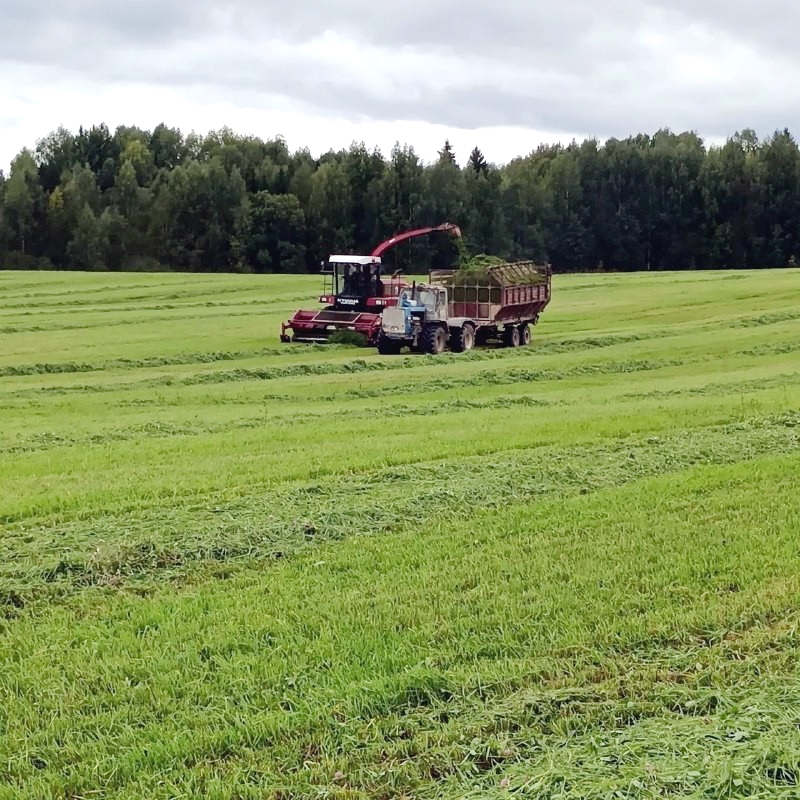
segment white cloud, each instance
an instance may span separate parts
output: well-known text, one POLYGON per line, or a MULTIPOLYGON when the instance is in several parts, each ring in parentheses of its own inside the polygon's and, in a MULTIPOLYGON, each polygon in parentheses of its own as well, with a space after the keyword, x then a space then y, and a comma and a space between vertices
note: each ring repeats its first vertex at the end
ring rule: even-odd
POLYGON ((315 154, 359 140, 388 152, 395 140, 410 143, 428 160, 448 137, 463 157, 476 143, 497 163, 528 152, 540 143, 595 136, 623 136, 665 127, 694 130, 714 141, 748 126, 765 135, 780 127, 800 128, 800 57, 790 42, 800 22, 800 11, 774 0, 754 4, 739 0, 607 0, 570 0, 559 5, 536 0, 474 1, 468 8, 451 0, 407 0, 402 11, 363 0, 325 0, 321 4, 199 0, 192 4, 148 0, 120 5, 90 0, 47 0, 33 7, 22 0, 0 0, 6 34, 0 60, 0 83, 6 89, 0 107, 0 166, 61 124, 70 129, 102 122, 151 128, 159 123, 204 133, 224 126, 265 137, 283 134, 292 149, 308 146, 315 154))
MULTIPOLYGON (((126 84, 103 88, 89 86, 68 88, 57 83, 40 87, 35 106, 29 106, 22 100, 13 101, 2 128, 15 135, 3 139, 4 152, 0 152, 0 164, 7 164, 22 147, 33 147, 38 139, 61 125, 72 131, 104 120, 112 130, 118 125, 134 125, 151 130, 161 122, 181 128, 185 134, 193 131, 204 133, 227 125, 238 133, 270 138, 283 135, 291 149, 309 148, 315 156, 331 149, 347 148, 353 141, 364 141, 368 147, 378 146, 386 156, 395 142, 412 144, 419 155, 427 160, 434 160, 445 139, 449 139, 463 162, 474 145, 480 144, 489 160, 503 162, 535 148, 541 141, 556 141, 552 133, 511 127, 482 128, 466 130, 421 121, 357 119, 329 114, 316 114, 279 96, 271 97, 265 107, 261 96, 240 99, 236 104, 220 99, 209 99, 199 87, 180 90, 145 84, 126 84), (93 116, 90 109, 96 105, 104 110, 102 117, 93 116), (91 107, 86 105, 86 97, 91 98, 91 107)), ((561 138, 567 143, 574 135, 566 135, 561 138)))

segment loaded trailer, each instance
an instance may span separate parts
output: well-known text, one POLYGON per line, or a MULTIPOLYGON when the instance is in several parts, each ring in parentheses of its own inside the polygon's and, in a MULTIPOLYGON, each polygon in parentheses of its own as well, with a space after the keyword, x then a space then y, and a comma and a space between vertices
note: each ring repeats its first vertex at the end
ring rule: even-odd
POLYGON ((463 352, 494 340, 510 348, 529 344, 532 337, 531 330, 550 301, 551 294, 552 272, 549 265, 538 265, 531 261, 521 261, 472 270, 431 270, 427 283, 414 284, 408 289, 401 290, 397 305, 383 311, 377 345, 381 354, 397 354, 406 346, 414 352, 438 354, 448 347, 455 352, 463 352))

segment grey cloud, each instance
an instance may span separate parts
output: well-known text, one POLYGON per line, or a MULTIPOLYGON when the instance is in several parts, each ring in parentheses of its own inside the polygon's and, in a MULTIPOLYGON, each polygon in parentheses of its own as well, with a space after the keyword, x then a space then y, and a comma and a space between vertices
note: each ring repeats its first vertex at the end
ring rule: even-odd
MULTIPOLYGON (((207 29, 212 17, 209 8, 200 3, 196 5, 166 2, 162 0, 137 0, 121 3, 108 3, 95 0, 65 0, 61 2, 30 3, 25 0, 0 0, 0 18, 3 24, 3 50, 0 54, 0 61, 15 61, 32 64, 50 64, 68 67, 73 61, 84 62, 90 57, 101 55, 111 48, 134 43, 146 46, 165 46, 190 36, 201 35, 207 29)), ((102 67, 102 62, 94 61, 94 68, 102 67)))
POLYGON ((0 0, 7 43, 0 62, 48 65, 66 74, 98 81, 140 80, 178 87, 202 87, 210 99, 287 97, 298 105, 317 112, 389 120, 420 120, 459 128, 518 126, 556 132, 573 131, 602 137, 654 130, 663 126, 697 129, 703 135, 719 137, 745 126, 769 129, 800 123, 800 112, 792 88, 800 68, 791 40, 800 25, 800 11, 780 0, 645 0, 573 0, 559 4, 530 0, 476 0, 468 6, 451 0, 409 0, 401 6, 357 0, 315 0, 301 3, 207 0, 172 2, 157 0, 112 4, 89 0, 71 0, 33 5, 21 0, 0 0), (695 27, 707 33, 691 56, 702 63, 704 42, 716 42, 722 52, 744 45, 769 59, 780 53, 784 74, 763 76, 771 91, 755 96, 749 93, 759 80, 740 85, 709 78, 698 65, 696 74, 675 76, 645 34, 666 37, 680 47, 689 45, 695 27), (346 63, 353 52, 365 62, 354 74, 346 63), (332 30, 349 41, 331 45, 324 36, 332 30), (780 81, 789 94, 781 100, 780 81))
POLYGON ((251 38, 281 37, 293 42, 306 41, 334 29, 366 45, 386 45, 390 49, 407 46, 431 47, 470 55, 534 50, 545 52, 564 50, 565 37, 575 39, 591 30, 599 16, 613 15, 616 8, 629 21, 641 6, 633 0, 615 0, 605 5, 601 15, 592 0, 575 0, 554 12, 550 4, 525 0, 507 0, 503 3, 475 2, 469 9, 454 0, 409 0, 402 5, 383 5, 367 0, 341 0, 294 3, 235 0, 223 4, 216 0, 169 2, 150 0, 113 4, 91 0, 70 0, 33 5, 22 0, 4 0, 0 5, 13 54, 21 59, 33 49, 29 44, 42 45, 52 41, 94 51, 122 42, 136 42, 144 45, 177 42, 226 29, 251 38))
POLYGON ((351 34, 356 41, 397 47, 411 45, 453 49, 467 56, 476 53, 500 53, 509 50, 570 52, 579 48, 583 38, 596 29, 617 29, 621 39, 652 8, 681 13, 687 22, 698 20, 743 38, 772 42, 790 40, 800 21, 800 10, 784 0, 658 0, 611 0, 599 5, 595 0, 571 0, 558 4, 533 0, 475 1, 468 6, 455 0, 408 0, 402 4, 380 4, 370 0, 305 0, 293 3, 253 0, 215 0, 179 1, 141 0, 114 4, 97 0, 51 0, 34 4, 23 0, 2 0, 0 7, 5 31, 12 33, 5 42, 22 48, 27 40, 46 39, 55 29, 68 30, 76 37, 84 33, 83 47, 96 47, 95 35, 114 41, 165 42, 195 37, 224 27, 259 37, 275 35, 302 42, 331 29, 351 34))
POLYGON ((800 28, 800 6, 786 0, 755 0, 751 2, 744 0, 657 0, 657 4, 667 11, 677 12, 682 15, 686 23, 704 24, 711 32, 731 36, 765 52, 773 53, 777 50, 785 50, 794 56, 797 52, 797 32, 800 28))

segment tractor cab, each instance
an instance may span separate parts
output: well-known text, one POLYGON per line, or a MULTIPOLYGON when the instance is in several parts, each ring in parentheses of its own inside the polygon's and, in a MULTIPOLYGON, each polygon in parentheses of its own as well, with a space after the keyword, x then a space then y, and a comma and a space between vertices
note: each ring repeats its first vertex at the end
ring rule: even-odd
POLYGON ((419 284, 401 294, 399 304, 410 314, 420 314, 428 321, 448 319, 448 298, 446 288, 424 284, 419 284))
POLYGON ((427 284, 415 284, 402 290, 398 298, 397 306, 384 309, 381 323, 381 327, 384 344, 390 340, 412 340, 416 343, 420 338, 425 327, 431 323, 448 322, 448 296, 446 288, 427 284))

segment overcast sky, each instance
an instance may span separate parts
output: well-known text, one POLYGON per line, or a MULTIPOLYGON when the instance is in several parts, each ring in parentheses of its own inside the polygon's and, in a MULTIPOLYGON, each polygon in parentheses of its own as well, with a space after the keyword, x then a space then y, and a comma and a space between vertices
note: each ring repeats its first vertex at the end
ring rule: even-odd
POLYGON ((0 169, 6 170, 15 153, 62 125, 71 130, 102 122, 152 128, 160 122, 201 134, 225 126, 264 138, 283 135, 292 150, 307 146, 315 154, 359 140, 388 152, 395 141, 411 144, 428 161, 448 137, 462 161, 476 143, 490 161, 500 163, 531 151, 540 143, 595 136, 602 139, 671 127, 674 131, 694 130, 711 142, 749 126, 764 136, 781 127, 800 132, 800 5, 792 0, 477 0, 414 0, 380 4, 374 0, 129 0, 0 0, 0 169))

